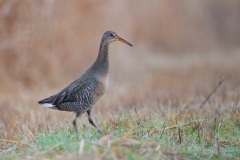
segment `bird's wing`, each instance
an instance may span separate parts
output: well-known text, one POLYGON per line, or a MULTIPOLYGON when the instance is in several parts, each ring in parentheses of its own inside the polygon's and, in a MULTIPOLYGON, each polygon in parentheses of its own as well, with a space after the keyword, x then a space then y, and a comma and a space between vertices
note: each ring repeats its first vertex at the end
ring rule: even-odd
POLYGON ((84 88, 84 83, 80 83, 79 80, 76 80, 73 82, 61 91, 60 92, 56 94, 39 101, 38 103, 43 105, 47 107, 50 107, 55 106, 67 101, 67 100, 74 101, 74 100, 70 98, 72 94, 74 91, 75 90, 82 90, 80 89, 84 88))
POLYGON ((91 78, 87 77, 83 77, 79 79, 78 79, 73 82, 68 86, 64 89, 58 93, 54 95, 39 101, 39 103, 46 107, 51 108, 62 110, 65 110, 65 107, 69 107, 69 105, 87 106, 90 106, 94 104, 94 100, 93 99, 94 93, 96 90, 99 84, 99 82, 96 78, 92 77, 91 78))
POLYGON ((69 102, 77 102, 83 104, 83 103, 85 104, 92 105, 93 103, 93 94, 96 87, 97 86, 95 81, 93 79, 90 81, 81 82, 77 82, 73 83, 57 94, 56 98, 53 104, 57 106, 58 105, 69 102))

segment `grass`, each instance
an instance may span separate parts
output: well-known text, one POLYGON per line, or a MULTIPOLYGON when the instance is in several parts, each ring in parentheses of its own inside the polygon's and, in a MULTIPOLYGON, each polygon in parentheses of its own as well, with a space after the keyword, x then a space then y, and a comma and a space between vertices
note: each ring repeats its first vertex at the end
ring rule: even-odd
MULTIPOLYGON (((156 56, 149 61, 146 66, 140 64, 134 75, 123 72, 116 72, 121 78, 125 74, 131 76, 125 78, 123 83, 115 77, 109 90, 106 94, 96 105, 94 109, 93 119, 106 134, 100 135, 89 123, 84 114, 80 119, 78 123, 80 131, 78 139, 75 133, 71 122, 74 116, 70 113, 62 112, 46 109, 36 104, 39 97, 43 97, 47 95, 44 90, 39 94, 39 86, 31 90, 20 89, 14 96, 5 96, 10 99, 0 99, 0 159, 80 159, 120 159, 239 159, 240 155, 240 105, 239 66, 237 62, 239 58, 239 54, 231 57, 231 61, 226 61, 225 68, 221 68, 222 64, 227 57, 223 56, 219 56, 220 62, 215 64, 215 60, 211 59, 207 62, 208 57, 203 58, 201 57, 198 64, 189 64, 187 60, 177 61, 178 58, 171 57, 161 66, 157 65, 167 60, 160 61, 163 56, 156 56), (216 75, 226 75, 226 81, 202 107, 199 107, 216 85, 216 75), (145 70, 150 74, 143 78, 138 79, 145 70), (227 73, 237 73, 231 76, 227 73), (119 106, 124 107, 123 111, 119 106)), ((128 71, 129 66, 121 65, 120 71, 128 71)), ((145 57, 138 61, 144 63, 145 57)), ((55 91, 50 88, 51 93, 48 94, 51 95, 55 91)))
POLYGON ((214 111, 200 110, 196 111, 189 109, 186 111, 175 111, 164 116, 161 115, 161 111, 157 109, 153 112, 147 114, 143 111, 132 110, 131 112, 127 111, 123 111, 118 114, 105 119, 99 115, 100 120, 99 124, 106 134, 101 136, 91 125, 84 121, 88 125, 82 125, 78 124, 80 128, 80 133, 78 137, 75 133, 71 124, 63 124, 62 126, 46 128, 40 133, 35 134, 32 138, 27 140, 23 138, 16 139, 8 142, 2 142, 10 145, 11 150, 2 152, 1 159, 50 158, 56 158, 60 159, 67 156, 69 158, 85 157, 85 159, 93 159, 99 157, 106 159, 163 159, 236 159, 240 157, 240 118, 234 114, 239 114, 239 109, 234 106, 233 108, 223 107, 214 111))
POLYGON ((239 13, 239 1, 220 3, 216 1, 207 2, 203 1, 189 3, 161 1, 153 3, 142 2, 112 1, 107 4, 74 0, 70 3, 58 1, 1 1, 0 24, 0 112, 0 159, 80 159, 142 159, 235 159, 239 158, 240 98, 240 88, 239 13), (37 101, 60 91, 83 73, 95 60, 102 34, 109 29, 115 31, 124 38, 133 43, 134 47, 129 47, 116 42, 109 47, 110 70, 110 82, 109 89, 104 96, 96 103, 93 114, 96 123, 105 131, 105 135, 99 135, 83 116, 78 124, 81 131, 78 140, 71 124, 73 114, 49 110, 38 105, 37 101), (203 107, 199 109, 200 104, 211 91, 220 75, 226 77, 226 81, 203 107), (125 110, 121 111, 119 106, 124 106, 125 110), (138 14, 145 10, 147 14, 138 14), (205 14, 199 14, 203 9, 205 14))

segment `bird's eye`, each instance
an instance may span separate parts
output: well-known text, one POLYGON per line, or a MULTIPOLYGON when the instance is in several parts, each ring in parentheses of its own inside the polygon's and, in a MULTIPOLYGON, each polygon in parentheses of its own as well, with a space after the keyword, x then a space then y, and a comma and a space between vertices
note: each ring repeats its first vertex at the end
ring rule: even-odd
POLYGON ((111 32, 110 36, 114 36, 111 32))

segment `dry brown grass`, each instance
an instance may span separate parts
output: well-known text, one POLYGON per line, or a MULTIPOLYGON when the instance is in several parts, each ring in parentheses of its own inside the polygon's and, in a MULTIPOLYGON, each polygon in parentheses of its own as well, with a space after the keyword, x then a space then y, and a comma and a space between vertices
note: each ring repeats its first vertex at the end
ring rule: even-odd
MULTIPOLYGON (((128 109, 136 108, 151 115, 152 108, 162 108, 169 107, 173 110, 180 105, 186 105, 196 109, 216 84, 220 76, 226 77, 225 82, 213 96, 205 107, 214 112, 213 106, 234 104, 239 107, 240 93, 240 56, 239 52, 240 36, 240 14, 239 1, 223 2, 219 3, 215 0, 190 2, 186 1, 180 2, 176 1, 172 2, 166 1, 144 2, 104 1, 78 1, 74 0, 70 2, 60 1, 19 1, 9 0, 0 2, 0 112, 0 138, 5 139, 14 139, 21 135, 31 137, 50 125, 55 124, 71 123, 73 117, 72 113, 59 112, 43 108, 35 102, 57 92, 83 73, 96 57, 100 40, 103 32, 107 30, 114 30, 121 36, 133 44, 133 48, 117 43, 112 44, 110 48, 110 87, 107 93, 95 106, 94 114, 118 114, 122 108, 128 109)), ((8 147, 0 145, 0 149, 8 147)), ((240 116, 238 111, 235 116, 240 116)))

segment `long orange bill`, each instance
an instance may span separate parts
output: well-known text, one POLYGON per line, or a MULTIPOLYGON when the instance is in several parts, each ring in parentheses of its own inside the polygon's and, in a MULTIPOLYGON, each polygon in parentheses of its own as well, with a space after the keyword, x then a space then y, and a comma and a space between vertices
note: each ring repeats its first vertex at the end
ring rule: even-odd
POLYGON ((124 43, 129 45, 130 46, 134 46, 132 44, 125 40, 120 37, 116 37, 115 39, 116 41, 120 41, 124 43))

